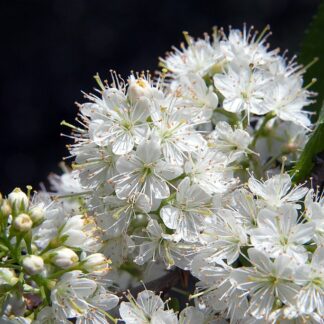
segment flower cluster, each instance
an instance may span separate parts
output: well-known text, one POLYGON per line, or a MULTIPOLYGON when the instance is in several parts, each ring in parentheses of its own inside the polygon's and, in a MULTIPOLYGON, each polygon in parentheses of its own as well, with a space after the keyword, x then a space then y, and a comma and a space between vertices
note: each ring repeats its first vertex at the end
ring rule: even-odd
POLYGON ((163 70, 153 80, 149 74, 132 73, 126 81, 112 71, 110 81, 103 82, 96 74, 97 88, 94 94, 85 94, 85 103, 79 104, 78 125, 64 124, 72 129, 73 143, 67 146, 73 161, 72 169, 61 176, 50 176, 54 200, 44 191, 31 199, 17 189, 1 202, 4 241, 0 240, 6 271, 1 275, 9 286, 3 313, 8 318, 26 315, 39 323, 67 323, 73 319, 78 323, 98 323, 116 322, 117 310, 112 310, 119 302, 118 295, 126 288, 138 288, 138 280, 153 281, 178 268, 187 271, 198 280, 189 300, 195 303, 184 308, 177 314, 162 297, 146 289, 135 298, 129 293, 119 307, 119 315, 125 323, 260 323, 299 322, 324 323, 324 273, 322 269, 324 253, 324 199, 320 194, 301 185, 294 185, 289 171, 298 158, 312 128, 309 112, 303 109, 313 101, 314 94, 302 82, 306 68, 280 55, 278 50, 270 50, 266 42, 269 35, 268 27, 260 34, 244 27, 243 32, 231 28, 227 36, 221 28, 201 39, 195 39, 185 33, 186 44, 159 59, 163 70), (11 300, 27 287, 40 298, 36 303, 24 296, 21 304, 26 308, 20 312, 13 309, 11 300), (112 270, 108 271, 108 258, 112 260, 112 270), (109 292, 107 281, 113 284, 109 292))
POLYGON ((46 193, 35 194, 31 199, 31 186, 27 194, 17 188, 12 191, 5 200, 2 196, 0 202, 0 223, 1 227, 0 242, 0 275, 1 297, 0 304, 3 321, 13 323, 29 323, 33 321, 37 323, 71 323, 68 319, 75 318, 81 323, 93 317, 104 317, 105 310, 115 307, 119 303, 119 298, 109 293, 100 282, 100 278, 110 270, 110 261, 102 254, 96 252, 100 249, 101 243, 97 234, 98 228, 93 219, 85 214, 79 215, 70 214, 59 201, 50 201, 46 193))

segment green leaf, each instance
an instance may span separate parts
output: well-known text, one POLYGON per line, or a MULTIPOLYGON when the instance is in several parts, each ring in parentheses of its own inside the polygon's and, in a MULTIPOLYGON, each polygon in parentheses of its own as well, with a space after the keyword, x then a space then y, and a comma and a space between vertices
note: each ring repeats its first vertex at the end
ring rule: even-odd
POLYGON ((304 77, 305 85, 309 84, 313 78, 317 78, 317 82, 309 89, 318 93, 317 99, 317 104, 313 104, 309 106, 309 110, 319 112, 320 110, 320 103, 322 103, 324 99, 324 43, 323 39, 324 25, 324 0, 320 5, 317 13, 314 17, 308 28, 305 33, 304 39, 303 39, 300 53, 299 57, 298 62, 306 66, 316 58, 320 59, 309 69, 308 69, 304 77))
POLYGON ((178 299, 174 297, 171 297, 168 301, 168 305, 169 309, 173 309, 175 312, 179 312, 180 310, 180 303, 178 299))
POLYGON ((324 104, 323 104, 315 129, 312 135, 306 145, 301 155, 299 160, 291 172, 294 176, 293 180, 295 184, 305 180, 310 174, 313 169, 315 163, 314 160, 316 155, 324 151, 324 104))

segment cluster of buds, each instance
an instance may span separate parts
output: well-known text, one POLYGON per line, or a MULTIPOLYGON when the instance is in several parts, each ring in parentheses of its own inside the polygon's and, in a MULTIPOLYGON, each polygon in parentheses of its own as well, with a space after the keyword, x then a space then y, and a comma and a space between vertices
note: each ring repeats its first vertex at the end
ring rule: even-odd
MULTIPOLYGON (((52 301, 58 295, 63 292, 57 288, 62 285, 62 280, 67 276, 72 276, 77 283, 87 279, 91 285, 98 286, 96 278, 103 278, 110 269, 110 261, 101 253, 96 252, 96 247, 100 248, 100 242, 96 242, 99 238, 92 234, 97 230, 94 223, 89 216, 83 215, 68 216, 61 207, 54 202, 48 202, 46 194, 35 194, 31 197, 31 187, 27 187, 27 194, 17 187, 5 198, 0 196, 0 286, 3 293, 0 303, 0 311, 3 320, 20 323, 23 318, 26 323, 37 321, 36 314, 41 317, 50 316, 59 305, 55 305, 52 301), (81 243, 89 245, 83 247, 81 243), (47 240, 42 239, 47 236, 47 240)), ((89 292, 87 301, 91 307, 91 312, 97 307, 95 300, 98 293, 92 286, 89 292), (94 300, 92 305, 90 299, 94 300)), ((73 317, 86 319, 88 315, 75 304, 75 313, 73 317)), ((118 302, 118 298, 109 294, 102 286, 98 287, 101 295, 107 294, 114 305, 118 302)), ((70 316, 64 312, 67 321, 70 316)), ((74 298, 71 294, 70 301, 72 302, 74 298)))

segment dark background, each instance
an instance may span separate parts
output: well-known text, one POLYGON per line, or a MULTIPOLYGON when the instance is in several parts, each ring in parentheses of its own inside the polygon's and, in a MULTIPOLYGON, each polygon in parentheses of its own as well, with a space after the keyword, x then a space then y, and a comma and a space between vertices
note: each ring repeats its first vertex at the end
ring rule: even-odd
POLYGON ((222 1, 184 0, 145 1, 134 0, 0 0, 0 40, 1 44, 0 69, 0 191, 7 192, 15 187, 30 184, 37 188, 39 183, 45 180, 51 171, 59 172, 58 164, 62 156, 68 155, 65 145, 69 140, 60 137, 60 132, 70 132, 59 124, 61 120, 73 121, 77 111, 74 102, 83 100, 80 90, 90 91, 96 85, 92 77, 97 71, 105 79, 109 69, 115 69, 127 78, 129 70, 156 69, 158 56, 162 56, 173 45, 178 45, 182 38, 182 31, 187 30, 194 36, 201 36, 203 32, 208 32, 213 25, 241 27, 243 22, 261 29, 268 23, 272 26, 273 35, 270 39, 272 47, 289 48, 290 56, 298 52, 303 33, 315 12, 320 0, 229 0, 222 1))

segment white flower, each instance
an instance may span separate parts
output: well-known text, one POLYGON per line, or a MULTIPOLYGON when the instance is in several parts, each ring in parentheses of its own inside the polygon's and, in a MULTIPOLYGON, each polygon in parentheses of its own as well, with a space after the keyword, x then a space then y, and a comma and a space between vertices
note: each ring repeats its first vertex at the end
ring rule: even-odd
POLYGON ((234 263, 238 258, 242 247, 248 245, 248 240, 246 230, 239 223, 240 216, 236 211, 225 209, 219 209, 211 219, 206 221, 206 227, 201 235, 201 241, 207 246, 202 248, 202 251, 208 254, 207 262, 217 262, 226 259, 228 264, 234 263))
POLYGON ((234 191, 233 196, 233 201, 230 205, 239 213, 236 216, 238 222, 239 222, 247 229, 255 227, 258 213, 259 213, 259 209, 257 205, 257 201, 254 197, 252 193, 247 190, 243 188, 241 188, 234 191))
POLYGON ((79 170, 79 174, 80 182, 84 187, 89 188, 93 188, 95 189, 104 184, 107 195, 113 192, 113 187, 106 181, 116 175, 116 171, 115 164, 118 157, 114 154, 113 154, 110 146, 104 147, 100 147, 93 143, 86 145, 82 143, 82 145, 74 145, 71 151, 72 155, 76 155, 75 164, 72 166, 78 170, 79 170))
POLYGON ((179 114, 187 120, 191 120, 191 122, 202 122, 210 120, 214 109, 216 109, 218 105, 218 98, 214 91, 212 86, 207 87, 206 83, 203 78, 195 74, 191 74, 181 77, 180 79, 172 82, 171 88, 174 88, 174 95, 178 98, 177 102, 177 106, 179 106, 179 114))
POLYGON ((195 40, 189 36, 186 37, 189 43, 187 48, 183 44, 180 50, 174 47, 173 48, 174 52, 169 53, 166 59, 160 59, 163 66, 172 72, 172 76, 176 78, 185 75, 193 73, 203 77, 205 75, 215 66, 220 63, 223 57, 219 49, 218 35, 214 35, 213 42, 211 43, 208 36, 204 39, 195 40))
POLYGON ((49 181, 51 186, 51 190, 61 195, 80 193, 82 193, 84 190, 80 183, 79 176, 79 172, 80 171, 76 170, 71 172, 66 172, 61 175, 51 174, 49 177, 49 181))
POLYGON ((240 320, 244 321, 246 311, 248 307, 248 302, 246 296, 242 294, 242 290, 236 288, 236 284, 231 278, 233 269, 221 261, 215 264, 208 264, 204 254, 200 254, 192 261, 192 274, 202 281, 196 283, 197 293, 191 296, 197 298, 197 304, 201 310, 212 309, 216 313, 220 314, 222 318, 229 318, 234 323, 239 322, 240 320))
POLYGON ((63 241, 65 245, 70 247, 77 248, 81 248, 86 251, 96 252, 100 247, 100 239, 98 236, 98 228, 93 218, 89 216, 77 215, 67 219, 67 220, 63 227, 59 229, 58 234, 58 239, 63 241))
POLYGON ((290 121, 300 126, 307 128, 311 125, 311 121, 308 117, 309 113, 303 108, 313 102, 309 99, 310 93, 306 90, 302 88, 303 79, 299 76, 291 76, 289 77, 280 77, 275 80, 268 88, 268 93, 266 97, 265 107, 270 111, 274 112, 279 119, 286 121, 290 121))
POLYGON ((185 173, 190 177, 192 183, 198 184, 201 188, 209 194, 220 193, 224 193, 226 192, 237 184, 237 180, 233 178, 233 172, 229 166, 228 167, 229 162, 228 158, 220 152, 208 150, 202 150, 196 154, 192 154, 188 161, 185 163, 184 168, 185 173))
POLYGON ((308 254, 306 248, 302 245, 312 240, 314 232, 314 224, 310 223, 298 223, 298 211, 292 206, 283 206, 277 213, 266 209, 261 210, 257 219, 258 227, 250 230, 251 240, 252 244, 258 249, 268 253, 270 257, 275 258, 282 254, 286 254, 291 257, 297 262, 302 263, 307 262, 308 254))
POLYGON ((61 247, 50 251, 48 254, 50 261, 56 266, 63 269, 67 269, 71 267, 76 265, 78 263, 79 259, 78 255, 72 250, 68 248, 64 247, 61 247))
POLYGON ((205 314, 201 311, 195 307, 191 306, 188 306, 182 310, 179 315, 179 324, 190 324, 205 323, 205 314))
MULTIPOLYGON (((51 297, 53 313, 57 321, 63 321, 70 318, 85 319, 98 318, 102 320, 94 320, 90 323, 97 324, 106 323, 102 321, 103 316, 100 316, 100 309, 110 309, 114 307, 118 304, 118 297, 108 293, 93 280, 89 279, 82 275, 81 271, 72 271, 64 274, 58 282, 51 292, 51 297), (103 303, 106 307, 101 307, 103 303)), ((76 323, 82 323, 80 320, 76 323)))
POLYGON ((34 255, 29 255, 25 257, 24 258, 22 264, 24 268, 28 273, 32 275, 40 273, 44 270, 44 262, 42 258, 38 256, 34 255))
POLYGON ((77 248, 81 248, 86 251, 96 252, 100 247, 100 239, 98 235, 98 229, 92 217, 88 216, 77 215, 69 217, 65 214, 60 205, 53 204, 46 209, 45 218, 42 224, 35 229, 33 237, 34 241, 39 248, 43 249, 53 240, 59 244, 63 244, 70 247, 77 248))
POLYGON ((161 149, 159 143, 153 139, 148 141, 143 141, 137 148, 136 152, 129 153, 128 155, 122 156, 117 160, 116 167, 119 174, 114 181, 116 185, 115 191, 118 198, 122 199, 126 199, 137 193, 144 193, 149 197, 151 202, 155 200, 167 198, 170 194, 170 190, 167 181, 175 178, 181 174, 182 170, 181 168, 170 164, 164 161, 161 156, 161 149))
POLYGON ((99 202, 99 206, 95 208, 96 214, 96 220, 98 224, 103 231, 103 236, 108 239, 113 237, 117 237, 126 232, 131 221, 131 220, 136 218, 136 213, 142 213, 147 214, 151 209, 151 203, 149 197, 142 193, 136 193, 125 200, 121 200, 115 196, 111 196, 103 197, 101 201, 99 202))
POLYGON ((237 282, 238 288, 248 291, 251 299, 249 309, 249 313, 258 319, 267 319, 274 306, 276 299, 285 304, 293 304, 298 292, 298 287, 294 282, 294 270, 293 272, 294 264, 291 258, 285 255, 281 255, 272 262, 267 255, 253 248, 248 250, 248 255, 253 267, 244 267, 234 270, 232 274, 233 279, 237 282))
POLYGON ((145 230, 147 237, 132 236, 133 239, 139 238, 142 243, 140 244, 138 254, 135 258, 134 262, 140 265, 142 265, 149 261, 155 262, 162 259, 168 270, 174 266, 187 270, 189 268, 190 260, 193 256, 194 246, 188 245, 173 241, 169 235, 165 233, 164 229, 155 219, 151 219, 148 224, 145 230))
POLYGON ((243 66, 229 65, 225 73, 214 75, 214 83, 216 88, 224 97, 223 103, 222 107, 227 111, 234 113, 246 112, 248 117, 251 113, 258 115, 263 115, 269 112, 269 108, 264 104, 266 94, 266 90, 269 85, 269 76, 264 71, 253 69, 249 66, 245 67, 243 66))
MULTIPOLYGON (((247 30, 244 24, 243 32, 237 29, 231 29, 227 38, 221 40, 220 45, 221 52, 223 53, 227 61, 231 62, 234 61, 247 66, 251 64, 255 67, 263 68, 267 68, 270 64, 278 60, 277 50, 269 51, 267 46, 265 46, 265 42, 270 33, 265 34, 261 39, 256 31, 253 34, 253 26, 247 30)), ((267 26, 264 32, 268 31, 267 26)))
POLYGON ((169 205, 163 206, 160 212, 161 217, 165 225, 169 228, 174 230, 174 239, 179 240, 183 239, 188 242, 196 242, 199 237, 200 231, 205 227, 204 222, 204 218, 211 215, 211 197, 196 184, 191 185, 188 177, 184 178, 178 186, 178 190, 176 193, 176 198, 174 203, 169 205))
POLYGON ((287 174, 280 174, 272 177, 264 182, 262 182, 253 177, 249 178, 248 183, 249 188, 253 194, 257 195, 262 199, 261 204, 263 203, 271 208, 279 208, 286 204, 294 204, 296 208, 300 208, 299 204, 296 204, 299 200, 305 196, 308 190, 307 188, 301 186, 297 186, 291 189, 292 184, 290 176, 287 174))
POLYGON ((160 297, 154 294, 154 292, 147 290, 145 290, 138 294, 136 301, 132 296, 128 297, 131 302, 122 302, 119 309, 120 315, 123 321, 127 324, 177 324, 178 322, 176 314, 171 310, 164 310, 164 303, 160 297))
POLYGON ((212 150, 213 148, 217 151, 223 152, 224 154, 228 155, 229 162, 231 162, 239 159, 251 151, 248 147, 251 143, 252 139, 248 132, 242 129, 237 128, 233 130, 231 126, 225 121, 221 121, 216 124, 215 130, 210 133, 208 137, 208 145, 212 150))
POLYGON ((152 131, 155 137, 159 139, 163 156, 168 163, 183 165, 189 153, 194 152, 206 146, 206 142, 202 136, 194 129, 194 125, 198 125, 205 121, 199 120, 196 124, 192 115, 183 114, 183 110, 180 102, 179 107, 177 104, 177 98, 170 97, 172 98, 165 98, 164 101, 156 103, 155 108, 152 112, 153 127, 152 131))
POLYGON ((112 153, 119 155, 125 154, 129 152, 133 149, 134 145, 145 139, 149 130, 149 127, 146 120, 149 114, 149 103, 147 98, 141 98, 133 102, 128 99, 123 89, 109 88, 104 90, 102 94, 104 105, 101 109, 100 119, 91 120, 89 125, 90 137, 97 145, 103 146, 112 145, 112 153))
POLYGON ((303 286, 298 294, 298 300, 297 304, 302 313, 309 314, 313 312, 317 312, 322 319, 324 316, 324 253, 324 247, 318 247, 312 256, 312 260, 310 264, 307 264, 297 269, 295 277, 295 281, 303 286))

